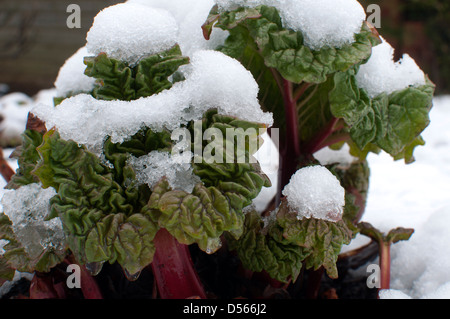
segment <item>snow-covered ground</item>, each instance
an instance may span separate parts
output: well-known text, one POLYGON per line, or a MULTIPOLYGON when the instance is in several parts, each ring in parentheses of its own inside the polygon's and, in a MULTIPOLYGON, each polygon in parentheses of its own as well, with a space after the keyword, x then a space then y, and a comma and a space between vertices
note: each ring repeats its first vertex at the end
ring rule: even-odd
MULTIPOLYGON (((370 155, 371 179, 367 208, 363 219, 379 229, 386 232, 399 226, 414 228, 415 232, 409 241, 396 243, 392 248, 391 290, 381 292, 381 298, 450 298, 450 96, 435 97, 433 109, 430 114, 431 124, 422 135, 427 142, 425 146, 416 148, 415 155, 416 161, 408 166, 401 161, 394 162, 388 154, 370 155)), ((41 101, 50 101, 55 92, 54 90, 44 90, 33 100, 26 100, 31 104, 41 101)), ((369 240, 363 236, 358 236, 346 250, 362 245, 369 240)), ((0 114, 4 103, 8 102, 8 113, 12 108, 13 95, 0 98, 0 114)), ((0 197, 4 195, 4 181, 0 180, 0 197)), ((16 94, 17 101, 23 101, 23 96, 16 94)), ((14 160, 9 161, 15 169, 18 165, 14 160)), ((5 155, 9 155, 12 150, 7 148, 5 155)), ((264 194, 270 194, 271 190, 265 189, 264 194)), ((24 127, 26 117, 22 121, 24 127)), ((21 108, 20 114, 25 114, 21 108)), ((275 174, 269 174, 272 179, 275 174)), ((275 163, 266 163, 267 166, 275 163)))
POLYGON ((391 288, 395 290, 387 293, 381 292, 381 298, 401 298, 407 296, 414 298, 450 298, 450 96, 441 96, 434 99, 434 106, 430 113, 431 125, 424 131, 423 136, 426 142, 425 146, 416 148, 415 154, 416 162, 406 166, 402 161, 394 162, 387 154, 370 155, 371 178, 367 209, 363 219, 384 232, 399 226, 413 228, 415 232, 409 241, 396 243, 392 248, 391 288))

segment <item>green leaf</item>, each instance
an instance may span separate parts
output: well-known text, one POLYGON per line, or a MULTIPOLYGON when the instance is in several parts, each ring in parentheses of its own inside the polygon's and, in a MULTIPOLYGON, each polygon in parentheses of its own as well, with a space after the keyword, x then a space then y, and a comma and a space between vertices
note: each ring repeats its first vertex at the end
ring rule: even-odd
POLYGON ((96 86, 91 94, 97 99, 108 100, 125 100, 129 101, 136 98, 136 93, 134 88, 135 82, 132 69, 125 63, 112 58, 108 58, 106 53, 101 53, 95 57, 85 57, 84 62, 87 66, 85 70, 86 75, 97 79, 96 86))
POLYGON ((295 244, 302 247, 302 252, 306 269, 312 269, 316 270, 323 266, 331 278, 337 278, 338 276, 336 265, 337 259, 343 245, 349 244, 353 236, 352 232, 348 227, 345 221, 332 222, 324 220, 312 218, 308 219, 304 218, 300 220, 297 219, 297 213, 289 211, 286 200, 282 200, 276 217, 278 223, 283 230, 283 236, 287 242, 295 244))
POLYGON ((105 215, 121 213, 130 215, 137 209, 127 201, 127 195, 120 185, 114 181, 112 171, 100 163, 100 159, 83 147, 79 147, 75 142, 62 140, 57 132, 51 130, 44 135, 44 142, 38 149, 41 159, 34 172, 38 176, 44 187, 54 187, 58 194, 51 201, 51 213, 50 218, 59 216, 68 235, 69 246, 80 262, 85 262, 85 239, 89 232, 105 215))
POLYGON ((178 45, 164 52, 152 55, 141 60, 136 67, 136 98, 150 96, 158 93, 166 89, 171 88, 173 83, 168 78, 175 73, 180 66, 189 63, 189 58, 182 56, 181 51, 178 45))
POLYGON ((42 139, 43 134, 39 132, 32 130, 25 130, 22 136, 23 141, 21 146, 17 147, 13 154, 12 154, 14 158, 17 158, 19 167, 9 183, 7 184, 6 188, 11 189, 15 189, 23 185, 25 185, 38 182, 39 180, 32 172, 40 158, 38 153, 37 148, 42 142, 43 138, 42 139))
POLYGON ((389 104, 387 114, 389 119, 385 137, 376 142, 382 149, 393 156, 396 156, 405 151, 405 147, 409 146, 414 143, 419 136, 429 124, 429 112, 432 106, 432 101, 434 89, 434 85, 428 81, 428 83, 420 87, 410 87, 403 90, 394 92, 389 95, 389 104))
POLYGON ((395 229, 390 230, 388 234, 386 235, 382 232, 370 224, 371 223, 364 222, 357 224, 361 234, 369 237, 380 244, 393 244, 399 241, 403 241, 407 240, 411 237, 414 232, 414 229, 399 227, 395 229))
POLYGON ((215 151, 222 154, 223 161, 209 162, 202 157, 199 163, 193 163, 194 173, 202 180, 194 188, 191 194, 181 190, 171 190, 166 180, 162 180, 154 189, 148 205, 154 220, 158 222, 159 226, 166 229, 180 242, 186 244, 197 243, 202 250, 209 252, 213 252, 220 247, 220 237, 224 231, 233 233, 237 237, 241 236, 244 218, 242 209, 252 203, 253 199, 259 194, 263 186, 270 187, 270 181, 267 176, 263 174, 258 163, 249 163, 252 154, 258 150, 249 147, 259 140, 260 128, 265 128, 261 124, 242 121, 236 118, 217 114, 217 110, 211 110, 205 114, 200 127, 194 125, 189 128, 194 131, 190 136, 204 136, 196 130, 204 131, 209 128, 214 128, 222 135, 217 138, 222 142, 215 151), (232 157, 230 161, 226 161, 227 149, 227 137, 229 141, 242 140, 242 144, 238 142, 233 144, 233 148, 228 150, 232 157), (242 163, 238 162, 238 149, 242 150, 246 160, 242 163), (248 128, 253 133, 248 140, 244 139, 248 128), (237 135, 227 134, 228 128, 237 135))
POLYGON ((238 233, 242 232, 243 222, 244 218, 241 205, 237 206, 236 200, 232 202, 216 188, 212 187, 206 187, 200 183, 195 186, 191 194, 184 191, 176 190, 170 190, 166 180, 162 180, 155 188, 150 198, 149 205, 150 208, 158 211, 153 213, 153 218, 157 220, 159 227, 167 229, 180 243, 189 244, 197 243, 199 248, 209 253, 215 252, 221 246, 220 237, 224 231, 232 231, 238 233))
POLYGON ((388 100, 387 95, 383 94, 374 99, 370 99, 366 92, 358 87, 355 76, 355 68, 345 72, 339 72, 334 75, 334 80, 335 86, 330 92, 330 108, 333 115, 338 118, 343 118, 350 129, 350 135, 353 141, 360 149, 364 149, 369 143, 374 143, 378 140, 382 139, 386 134, 388 119, 388 100))
MULTIPOLYGON (((328 75, 340 71, 345 71, 350 67, 365 60, 370 56, 372 46, 380 42, 367 25, 363 25, 360 33, 355 35, 355 42, 340 48, 325 47, 316 51, 312 50, 305 46, 303 36, 300 31, 294 31, 283 27, 280 16, 276 8, 262 5, 255 8, 239 8, 235 10, 220 13, 216 26, 225 30, 229 30, 231 37, 237 27, 242 27, 248 30, 249 34, 257 45, 259 51, 263 57, 267 67, 276 69, 284 79, 296 83, 304 82, 313 83, 321 83, 325 81, 328 75)), ((214 16, 218 13, 213 9, 210 16, 214 16)), ((210 19, 207 25, 209 29, 212 23, 210 19)))
POLYGON ((258 272, 265 271, 273 278, 283 282, 288 282, 290 278, 294 283, 300 272, 302 265, 303 256, 301 247, 293 244, 285 243, 280 230, 278 226, 264 228, 264 223, 258 213, 251 211, 246 213, 245 218, 243 235, 238 240, 227 235, 227 242, 230 250, 235 250, 244 267, 247 269, 258 272))
POLYGON ((154 223, 147 217, 141 214, 134 214, 127 218, 124 214, 114 214, 105 216, 92 229, 87 236, 86 243, 86 258, 88 262, 103 262, 108 261, 111 263, 118 262, 128 274, 137 274, 145 267, 152 262, 155 249, 153 242, 155 236, 158 229, 154 223))
POLYGON ((404 157, 407 163, 413 162, 413 151, 416 146, 423 145, 423 141, 420 137, 421 132, 428 126, 429 122, 428 114, 431 108, 434 89, 434 85, 429 81, 423 87, 410 87, 387 95, 383 93, 372 99, 368 96, 365 90, 358 88, 355 76, 356 69, 350 69, 349 71, 336 73, 334 77, 335 86, 330 92, 330 108, 333 116, 343 119, 350 128, 350 135, 353 141, 349 142, 352 154, 364 159, 370 151, 378 153, 381 148, 397 160, 404 157))
POLYGON ((169 79, 181 65, 189 63, 189 58, 182 56, 179 46, 175 45, 171 49, 148 56, 140 60, 136 66, 130 66, 126 63, 109 57, 104 52, 95 57, 85 57, 84 62, 87 66, 84 74, 97 79, 95 88, 93 89, 92 94, 95 98, 105 100, 132 100, 153 95, 171 87, 174 81, 169 79))

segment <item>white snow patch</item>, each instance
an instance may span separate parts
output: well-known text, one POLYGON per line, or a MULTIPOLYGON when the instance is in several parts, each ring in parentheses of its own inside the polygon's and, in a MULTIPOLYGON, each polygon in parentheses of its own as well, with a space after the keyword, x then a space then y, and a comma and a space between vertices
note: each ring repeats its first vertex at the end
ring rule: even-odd
POLYGON ((386 40, 382 39, 382 43, 373 47, 371 56, 366 64, 361 65, 356 77, 358 86, 366 90, 371 98, 375 97, 382 93, 390 94, 395 91, 401 90, 410 86, 417 87, 426 83, 425 76, 423 72, 412 58, 408 54, 404 54, 401 60, 394 62, 393 58, 394 50, 390 44, 386 40))
POLYGON ((300 169, 291 177, 290 181, 284 188, 282 193, 287 199, 289 208, 298 214, 298 219, 307 218, 311 218, 322 219, 335 222, 341 220, 345 203, 345 191, 338 180, 329 170, 322 166, 311 166, 300 169))
POLYGON ((343 166, 349 166, 354 162, 359 160, 350 154, 350 148, 348 144, 344 144, 340 150, 334 150, 328 147, 322 149, 313 154, 314 158, 318 160, 321 165, 339 164, 343 166))
POLYGON ((131 65, 135 65, 139 60, 147 56, 167 50, 176 44, 177 40, 178 26, 173 16, 166 10, 153 8, 136 3, 121 3, 106 8, 99 12, 94 19, 93 24, 88 33, 86 39, 88 52, 94 55, 104 52, 111 58, 127 62, 131 65))
POLYGON ((80 93, 86 93, 91 91, 94 87, 95 83, 95 79, 84 74, 86 67, 83 61, 84 57, 91 56, 88 52, 86 46, 84 46, 77 50, 72 56, 68 58, 60 69, 54 84, 57 91, 57 96, 61 97, 65 97, 69 95, 74 95, 80 93))
POLYGON ((184 158, 184 156, 173 156, 170 152, 153 151, 148 154, 137 158, 132 156, 127 163, 135 170, 138 183, 147 184, 151 189, 164 177, 166 178, 170 186, 174 189, 183 190, 190 194, 197 183, 201 182, 200 178, 193 173, 193 169, 191 163, 184 158))
POLYGON ((177 43, 180 45, 183 55, 188 56, 192 56, 195 51, 209 49, 215 49, 218 45, 222 44, 228 35, 228 32, 215 27, 212 32, 209 40, 206 40, 203 35, 203 32, 201 27, 208 17, 210 11, 214 4, 214 0, 173 0, 169 1, 165 0, 128 0, 127 3, 136 3, 149 6, 149 7, 163 9, 171 13, 175 19, 178 25, 178 38, 177 43))
POLYGON ((257 197, 253 200, 253 204, 256 211, 260 213, 264 212, 270 202, 276 194, 278 187, 278 179, 279 157, 279 152, 277 146, 267 132, 260 136, 263 138, 264 142, 261 147, 254 155, 260 165, 262 170, 267 176, 270 180, 272 185, 271 187, 263 187, 257 197))
POLYGON ((382 299, 412 299, 411 297, 401 291, 393 289, 384 289, 379 291, 379 298, 382 299))
POLYGON ((365 10, 358 1, 354 0, 214 0, 222 10, 229 10, 240 6, 249 7, 255 7, 259 5, 265 5, 277 8, 282 19, 283 26, 297 31, 301 31, 304 37, 305 45, 314 50, 320 49, 323 47, 334 47, 339 48, 347 44, 355 42, 354 35, 360 32, 362 24, 366 17, 365 10))
POLYGON ((44 220, 50 212, 50 199, 57 194, 53 188, 43 189, 40 184, 33 183, 28 185, 22 186, 15 190, 10 190, 5 192, 1 201, 5 215, 11 220, 13 229, 17 239, 22 245, 32 259, 38 258, 44 250, 49 248, 57 250, 65 248, 65 235, 62 228, 62 224, 60 218, 54 218, 48 221, 44 220))
POLYGON ((0 124, 0 137, 2 140, 1 145, 12 143, 13 145, 21 141, 21 135, 25 129, 27 116, 29 111, 33 105, 33 99, 22 93, 16 92, 5 95, 0 98, 0 115, 1 119, 0 124))

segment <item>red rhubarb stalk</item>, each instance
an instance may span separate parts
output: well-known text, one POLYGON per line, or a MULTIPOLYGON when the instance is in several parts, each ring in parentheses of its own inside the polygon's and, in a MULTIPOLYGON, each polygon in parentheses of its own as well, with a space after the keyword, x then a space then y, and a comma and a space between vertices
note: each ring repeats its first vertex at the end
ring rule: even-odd
POLYGON ((198 297, 202 299, 206 299, 206 295, 197 273, 195 270, 187 245, 180 244, 166 229, 160 229, 156 235, 154 241, 156 249, 152 264, 152 268, 161 299, 184 299, 194 297, 198 297))
POLYGON ((391 243, 389 242, 382 242, 379 244, 380 262, 380 289, 389 289, 390 287, 390 251, 391 243))
POLYGON ((292 175, 295 173, 299 159, 301 154, 300 149, 298 126, 298 120, 296 102, 295 98, 293 96, 293 91, 292 82, 282 79, 282 85, 286 125, 286 135, 284 141, 283 149, 281 151, 281 179, 280 179, 278 195, 279 195, 284 187, 289 181, 292 175))

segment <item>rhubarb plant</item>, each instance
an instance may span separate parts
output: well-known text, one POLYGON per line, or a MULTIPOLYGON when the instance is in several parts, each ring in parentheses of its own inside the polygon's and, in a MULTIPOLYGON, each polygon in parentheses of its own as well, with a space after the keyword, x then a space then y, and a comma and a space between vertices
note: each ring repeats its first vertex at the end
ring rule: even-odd
POLYGON ((304 272, 325 272, 331 278, 338 278, 337 260, 343 245, 348 244, 363 228, 361 222, 367 196, 370 172, 366 159, 369 152, 387 152, 396 160, 413 161, 414 148, 425 143, 420 135, 428 124, 434 86, 408 55, 400 63, 392 62, 392 48, 365 20, 364 11, 357 1, 338 1, 348 9, 328 21, 320 21, 326 14, 323 1, 316 2, 241 1, 207 0, 192 6, 202 18, 188 23, 162 1, 148 1, 147 5, 131 1, 106 8, 97 15, 87 37, 87 44, 65 63, 55 83, 59 92, 52 105, 38 105, 31 111, 22 144, 15 152, 19 167, 7 186, 0 223, 0 239, 7 240, 0 262, 0 276, 11 278, 15 270, 47 272, 64 261, 71 260, 82 265, 94 276, 100 273, 105 263, 119 264, 128 280, 137 280, 142 270, 150 266, 160 298, 205 298, 215 291, 206 291, 190 254, 193 246, 212 257, 223 250, 235 255, 248 275, 268 274, 267 285, 290 284, 302 279, 304 272), (255 157, 266 131, 275 140, 279 136, 278 151, 280 155, 278 178, 270 180, 255 157), (319 150, 349 148, 350 162, 319 161, 316 155, 319 150), (259 211, 253 203, 263 188, 275 188, 274 198, 266 198, 265 208, 259 211))

